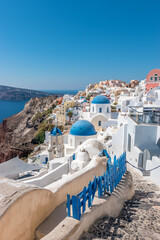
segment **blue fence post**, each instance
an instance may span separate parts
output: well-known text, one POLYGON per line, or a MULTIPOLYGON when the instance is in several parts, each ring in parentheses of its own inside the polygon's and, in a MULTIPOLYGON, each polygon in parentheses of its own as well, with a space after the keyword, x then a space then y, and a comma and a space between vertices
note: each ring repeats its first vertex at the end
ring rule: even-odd
POLYGON ((109 190, 111 193, 111 174, 110 167, 111 167, 109 163, 108 164, 108 168, 107 166, 108 172, 107 170, 108 176, 108 182, 109 190))
POLYGON ((82 219, 81 218, 81 210, 80 201, 79 197, 78 197, 74 195, 72 197, 72 203, 73 217, 74 218, 78 220, 82 219))
POLYGON ((110 157, 106 149, 104 151, 105 156, 108 158, 110 158, 110 157))
POLYGON ((71 195, 67 194, 67 201, 66 205, 68 213, 68 217, 70 217, 70 196, 71 195))
POLYGON ((99 179, 98 190, 99 188, 98 197, 100 197, 102 196, 102 177, 100 175, 99 179))
POLYGON ((84 187, 83 192, 83 214, 85 212, 86 208, 86 203, 87 199, 86 194, 86 187, 84 187))
MULTIPOLYGON (((71 213, 71 206, 72 204, 73 217, 78 220, 82 219, 81 218, 81 205, 83 214, 86 210, 86 206, 87 202, 88 199, 88 207, 92 207, 91 206, 98 186, 98 197, 102 197, 103 194, 106 193, 106 190, 111 192, 112 193, 117 186, 118 184, 121 180, 123 176, 126 171, 126 152, 124 152, 117 160, 115 155, 114 159, 112 164, 110 156, 107 162, 107 168, 105 173, 101 176, 97 177, 95 176, 93 181, 92 182, 90 181, 87 188, 85 186, 82 192, 75 196, 73 194, 72 199, 68 193, 67 198, 66 206, 68 211, 68 217, 70 217, 71 213)), ((101 151, 101 155, 103 155, 107 156, 107 154, 108 154, 106 150, 101 151)))
POLYGON ((95 177, 94 176, 93 187, 92 200, 93 201, 97 188, 97 178, 95 177))
POLYGON ((98 197, 100 197, 100 186, 99 188, 100 184, 100 177, 97 177, 97 181, 98 189, 98 197))
POLYGON ((91 207, 92 202, 91 198, 92 194, 92 187, 91 182, 90 180, 88 187, 88 207, 91 207))
POLYGON ((108 193, 109 191, 109 181, 108 172, 106 170, 106 186, 108 193))
POLYGON ((110 169, 110 191, 112 194, 113 190, 113 166, 111 164, 110 169))
POLYGON ((104 172, 103 177, 104 180, 103 183, 104 188, 103 193, 106 194, 106 174, 104 172))

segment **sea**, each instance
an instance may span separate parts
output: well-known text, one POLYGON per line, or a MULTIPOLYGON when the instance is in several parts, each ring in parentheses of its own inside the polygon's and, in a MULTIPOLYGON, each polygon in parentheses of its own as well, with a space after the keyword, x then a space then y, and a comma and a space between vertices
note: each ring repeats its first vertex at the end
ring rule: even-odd
MULTIPOLYGON (((0 100, 0 123, 2 123, 4 119, 13 115, 23 110, 24 106, 27 101, 8 101, 0 100)), ((61 95, 67 94, 74 95, 78 93, 78 90, 45 90, 46 92, 58 94, 63 94, 61 95)))

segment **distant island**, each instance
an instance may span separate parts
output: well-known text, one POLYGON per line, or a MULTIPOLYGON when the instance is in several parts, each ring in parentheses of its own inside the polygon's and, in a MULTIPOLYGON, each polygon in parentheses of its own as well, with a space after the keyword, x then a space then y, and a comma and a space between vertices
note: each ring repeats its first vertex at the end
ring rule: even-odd
POLYGON ((52 95, 58 95, 55 93, 51 93, 40 91, 27 89, 12 87, 8 86, 0 85, 0 100, 17 101, 29 100, 29 99, 37 97, 44 97, 52 95))

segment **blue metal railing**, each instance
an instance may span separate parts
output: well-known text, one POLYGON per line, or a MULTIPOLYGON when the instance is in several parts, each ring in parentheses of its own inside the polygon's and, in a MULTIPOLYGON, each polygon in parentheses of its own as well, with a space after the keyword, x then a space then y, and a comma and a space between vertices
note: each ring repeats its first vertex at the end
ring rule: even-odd
POLYGON ((112 193, 117 186, 120 181, 121 181, 122 177, 126 171, 126 155, 125 151, 117 160, 115 155, 113 163, 111 163, 111 159, 108 154, 106 150, 103 150, 100 154, 100 155, 104 155, 103 154, 109 158, 107 162, 107 169, 103 176, 98 177, 94 177, 94 180, 89 182, 88 186, 84 188, 81 192, 76 195, 74 195, 71 197, 68 193, 67 197, 67 201, 66 204, 68 212, 68 217, 71 217, 71 205, 72 207, 72 215, 74 219, 80 220, 81 218, 81 214, 85 212, 88 201, 88 207, 91 207, 96 192, 98 189, 98 198, 102 197, 105 193, 112 193))

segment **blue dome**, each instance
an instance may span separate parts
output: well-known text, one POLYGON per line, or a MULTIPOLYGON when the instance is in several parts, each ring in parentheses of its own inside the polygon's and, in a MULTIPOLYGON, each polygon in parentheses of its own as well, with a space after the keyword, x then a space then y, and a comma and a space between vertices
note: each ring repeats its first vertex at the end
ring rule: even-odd
POLYGON ((86 120, 80 120, 76 122, 72 125, 70 132, 70 134, 77 136, 86 136, 95 135, 96 133, 95 129, 93 125, 93 124, 86 120))
POLYGON ((60 129, 56 127, 52 129, 50 133, 51 135, 55 136, 62 135, 62 133, 60 129))
POLYGON ((106 96, 102 95, 97 95, 92 101, 93 104, 109 104, 110 102, 110 101, 106 96))

